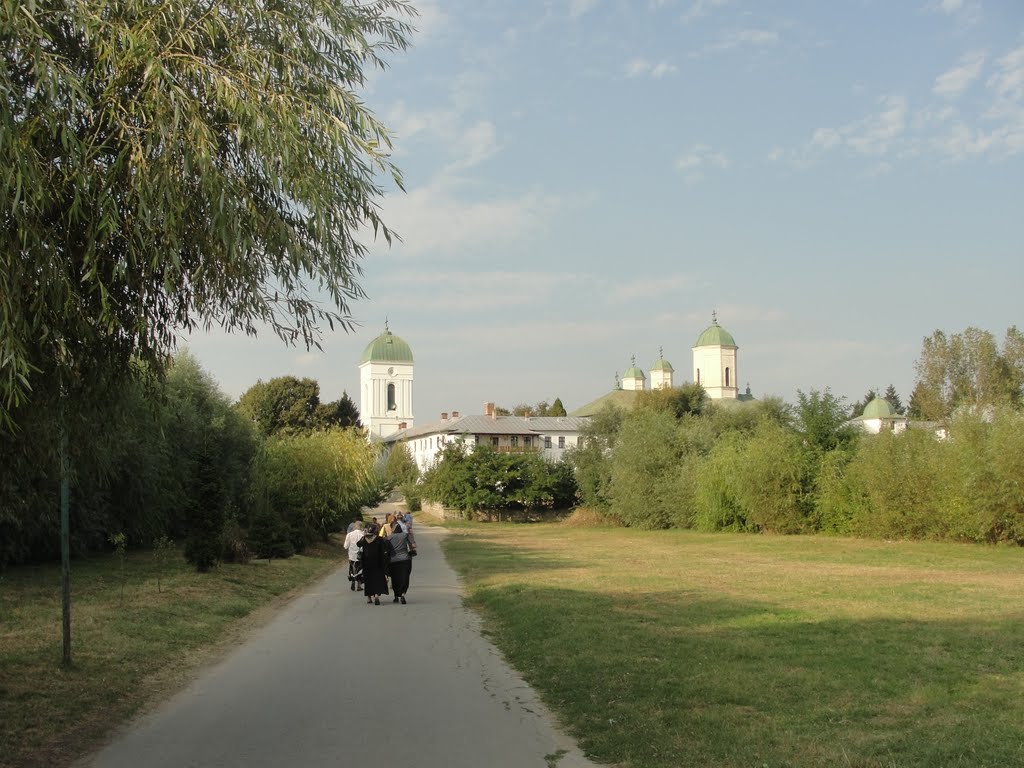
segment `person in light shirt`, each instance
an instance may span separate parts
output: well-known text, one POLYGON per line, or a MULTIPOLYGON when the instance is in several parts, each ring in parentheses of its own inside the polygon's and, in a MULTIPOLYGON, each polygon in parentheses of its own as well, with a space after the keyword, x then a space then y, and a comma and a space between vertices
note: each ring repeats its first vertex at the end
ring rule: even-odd
POLYGON ((362 590, 362 551, 358 544, 364 535, 363 523, 356 520, 352 529, 346 536, 343 544, 348 554, 348 575, 350 583, 350 590, 362 590))

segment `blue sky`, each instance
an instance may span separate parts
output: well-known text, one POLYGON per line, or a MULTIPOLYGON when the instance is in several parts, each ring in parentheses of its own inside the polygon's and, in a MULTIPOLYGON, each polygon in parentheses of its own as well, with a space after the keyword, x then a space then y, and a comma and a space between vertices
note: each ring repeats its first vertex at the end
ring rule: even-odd
POLYGON ((184 341, 233 398, 258 380, 286 374, 316 378, 326 401, 347 391, 357 403, 360 352, 388 323, 415 354, 415 419, 420 424, 444 411, 479 413, 485 400, 505 405, 559 398, 571 410, 609 391, 632 358, 647 371, 662 347, 679 380, 691 378, 691 347, 714 311, 739 344, 738 381, 759 396, 777 395, 794 402, 797 390, 829 388, 853 402, 870 387, 893 385, 908 399, 923 338, 937 328, 952 332, 973 325, 1002 334, 1024 320, 1024 5, 1018 0, 811 1, 729 0, 466 0, 421 0, 413 47, 370 81, 364 100, 395 134, 394 159, 404 173, 407 193, 390 192, 381 204, 385 220, 404 240, 391 248, 376 243, 364 264, 367 299, 352 306, 358 332, 326 335, 322 353, 286 347, 273 336, 198 335, 184 341))

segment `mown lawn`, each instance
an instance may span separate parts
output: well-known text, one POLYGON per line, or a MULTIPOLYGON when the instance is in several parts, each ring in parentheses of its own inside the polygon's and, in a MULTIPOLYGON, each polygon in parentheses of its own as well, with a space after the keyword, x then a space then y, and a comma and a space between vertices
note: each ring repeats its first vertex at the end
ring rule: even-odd
POLYGON ((107 734, 148 700, 174 689, 236 631, 253 611, 296 588, 312 582, 343 562, 344 551, 335 543, 320 545, 316 551, 282 561, 255 561, 247 565, 222 565, 208 574, 197 574, 175 551, 163 565, 153 552, 128 553, 123 571, 113 554, 72 562, 72 668, 62 669, 60 566, 19 567, 0 574, 0 766, 64 766, 103 741, 107 734))
POLYGON ((587 753, 597 761, 638 768, 693 766, 830 766, 941 767, 1024 766, 1024 549, 951 544, 868 541, 819 537, 773 537, 541 525, 484 524, 451 528, 445 552, 464 580, 470 606, 482 613, 490 637, 536 689, 587 753))

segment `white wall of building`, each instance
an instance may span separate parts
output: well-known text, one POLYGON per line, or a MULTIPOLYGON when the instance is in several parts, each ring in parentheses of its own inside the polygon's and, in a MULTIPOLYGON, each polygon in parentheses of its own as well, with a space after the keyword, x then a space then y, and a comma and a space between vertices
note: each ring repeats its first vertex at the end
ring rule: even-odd
POLYGON ((386 437, 399 431, 400 425, 404 423, 408 429, 413 426, 413 365, 408 363, 368 362, 360 365, 360 419, 371 436, 386 437), (388 408, 388 385, 394 386, 394 408, 388 408))
POLYGON ((713 346, 693 347, 693 381, 701 384, 711 399, 737 398, 738 393, 737 346, 713 346))

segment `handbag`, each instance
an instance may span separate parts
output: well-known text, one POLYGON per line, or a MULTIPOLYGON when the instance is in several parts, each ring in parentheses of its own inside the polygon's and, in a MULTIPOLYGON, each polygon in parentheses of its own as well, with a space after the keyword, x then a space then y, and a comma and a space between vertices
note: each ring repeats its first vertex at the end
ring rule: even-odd
POLYGON ((417 556, 418 553, 416 548, 414 546, 410 546, 409 549, 408 554, 410 558, 413 557, 417 556))

